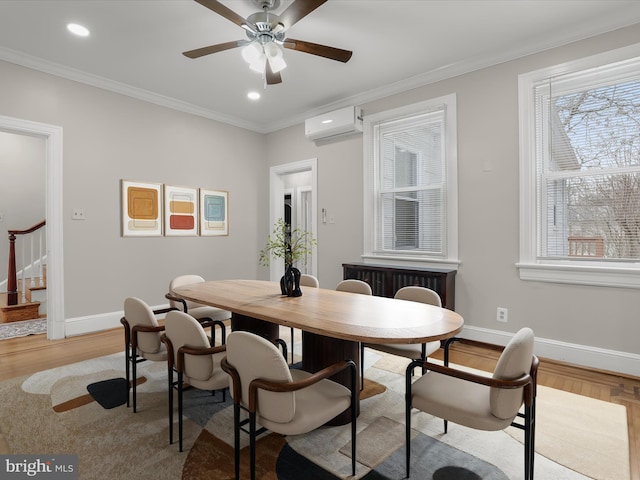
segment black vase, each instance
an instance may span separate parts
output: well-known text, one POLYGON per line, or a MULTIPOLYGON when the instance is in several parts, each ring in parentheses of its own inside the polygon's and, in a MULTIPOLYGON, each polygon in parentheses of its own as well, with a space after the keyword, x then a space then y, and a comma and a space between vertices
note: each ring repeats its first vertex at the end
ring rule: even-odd
POLYGON ((289 297, 298 297, 302 295, 302 292, 300 288, 300 280, 301 272, 295 267, 289 265, 280 281, 281 293, 289 297))

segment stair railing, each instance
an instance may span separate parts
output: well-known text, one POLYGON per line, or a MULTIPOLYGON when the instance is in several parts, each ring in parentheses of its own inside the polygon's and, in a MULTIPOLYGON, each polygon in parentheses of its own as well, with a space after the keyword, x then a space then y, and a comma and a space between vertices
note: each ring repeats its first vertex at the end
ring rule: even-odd
POLYGON ((25 230, 9 230, 9 255, 7 285, 7 303, 9 306, 18 304, 19 294, 21 293, 22 301, 25 301, 26 292, 25 273, 27 269, 30 271, 31 281, 31 287, 35 287, 35 279, 34 272, 38 270, 39 284, 40 286, 44 285, 43 252, 43 236, 46 232, 44 228, 46 224, 45 219, 43 221, 25 230), (21 236, 21 291, 18 291, 16 258, 16 237, 21 236), (36 239, 38 243, 38 251, 36 256, 35 247, 35 243, 36 239), (29 263, 26 257, 29 252, 29 263), (30 248, 26 247, 28 243, 30 248))

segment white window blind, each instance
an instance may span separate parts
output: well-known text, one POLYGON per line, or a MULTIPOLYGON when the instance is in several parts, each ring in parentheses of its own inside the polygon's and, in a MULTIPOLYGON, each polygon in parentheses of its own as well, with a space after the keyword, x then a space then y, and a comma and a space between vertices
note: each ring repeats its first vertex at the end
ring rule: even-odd
POLYGON ((574 262, 637 262, 640 257, 640 62, 638 60, 547 78, 534 84, 535 120, 535 167, 536 171, 537 257, 540 261, 558 259, 574 262))
POLYGON ((375 213, 375 230, 374 253, 381 254, 426 255, 432 257, 447 257, 447 222, 445 140, 446 110, 443 104, 428 112, 398 119, 381 121, 373 125, 374 146, 373 150, 375 213))

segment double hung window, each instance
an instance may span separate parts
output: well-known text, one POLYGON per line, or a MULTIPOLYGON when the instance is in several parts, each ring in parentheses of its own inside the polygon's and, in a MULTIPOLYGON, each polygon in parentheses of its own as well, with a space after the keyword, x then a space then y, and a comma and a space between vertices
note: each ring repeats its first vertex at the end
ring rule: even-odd
POLYGON ((521 277, 525 279, 640 287, 640 128, 640 57, 620 58, 630 56, 628 49, 609 54, 614 60, 601 56, 521 76, 520 82, 521 162, 521 277))
POLYGON ((457 257, 457 227, 455 123, 455 95, 446 97, 365 118, 365 171, 367 175, 365 183, 365 226, 366 256, 424 261, 428 260, 446 262, 457 257))

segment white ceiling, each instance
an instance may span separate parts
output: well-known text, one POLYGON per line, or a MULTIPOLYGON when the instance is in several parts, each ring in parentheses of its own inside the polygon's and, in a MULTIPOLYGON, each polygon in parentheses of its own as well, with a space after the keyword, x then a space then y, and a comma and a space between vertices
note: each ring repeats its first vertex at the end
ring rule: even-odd
MULTIPOLYGON (((346 64, 291 50, 284 50, 288 67, 281 72, 283 83, 265 88, 260 74, 250 71, 238 48, 193 60, 181 55, 186 50, 246 38, 243 29, 192 0, 0 0, 0 60, 5 60, 264 133, 299 123, 308 117, 351 104, 359 104, 455 75, 640 22, 640 0, 330 0, 290 28, 289 37, 354 51, 352 59, 346 64), (91 35, 85 39, 71 36, 64 27, 72 21, 89 27, 91 35), (251 102, 245 97, 249 90, 261 91, 262 99, 251 102)), ((243 18, 258 10, 250 0, 220 0, 243 18)), ((274 13, 281 13, 292 1, 284 0, 274 13)))

